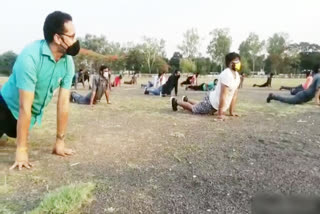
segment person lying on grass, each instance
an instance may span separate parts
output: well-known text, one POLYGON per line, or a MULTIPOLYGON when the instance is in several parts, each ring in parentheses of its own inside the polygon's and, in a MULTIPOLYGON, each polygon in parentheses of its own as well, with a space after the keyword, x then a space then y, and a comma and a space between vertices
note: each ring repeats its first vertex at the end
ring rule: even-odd
POLYGON ((253 83, 253 87, 267 87, 271 88, 272 79, 274 75, 273 73, 270 73, 269 77, 268 77, 266 82, 265 83, 260 85, 254 84, 253 83))
POLYGON ((194 85, 188 86, 187 85, 186 90, 190 89, 196 91, 211 91, 215 90, 216 84, 217 86, 218 79, 215 79, 214 81, 207 83, 209 84, 203 83, 199 85, 194 85))
POLYGON ((92 91, 90 92, 85 96, 81 95, 76 92, 71 92, 70 98, 70 102, 79 104, 83 104, 92 106, 100 101, 103 95, 107 96, 106 97, 107 103, 110 104, 109 89, 109 81, 108 77, 109 73, 108 67, 105 66, 101 66, 99 70, 99 74, 93 76, 92 87, 92 91))
POLYGON ((271 100, 276 100, 284 103, 291 104, 300 104, 308 102, 315 98, 315 101, 316 105, 320 106, 320 100, 319 102, 320 92, 320 64, 319 64, 314 67, 313 72, 313 80, 311 84, 307 90, 299 91, 296 95, 288 97, 281 96, 270 93, 268 97, 267 98, 267 103, 270 103, 271 100))
POLYGON ((172 97, 171 99, 171 103, 173 111, 177 111, 177 107, 179 106, 186 110, 190 111, 194 114, 214 114, 216 111, 218 114, 218 120, 225 120, 224 113, 228 108, 230 116, 239 116, 234 111, 237 99, 238 89, 240 82, 240 77, 238 73, 241 68, 241 58, 239 54, 233 52, 228 54, 227 54, 225 58, 226 68, 219 76, 217 85, 214 91, 209 92, 204 98, 203 101, 199 102, 198 103, 190 100, 185 96, 182 99, 182 101, 178 101, 176 98, 172 97))

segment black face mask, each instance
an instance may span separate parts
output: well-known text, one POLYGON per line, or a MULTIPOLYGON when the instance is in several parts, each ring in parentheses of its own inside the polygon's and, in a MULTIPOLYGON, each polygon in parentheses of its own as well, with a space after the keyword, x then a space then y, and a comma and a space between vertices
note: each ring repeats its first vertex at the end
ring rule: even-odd
POLYGON ((78 40, 76 42, 67 48, 66 53, 68 55, 75 56, 79 53, 80 49, 80 44, 78 40))
MULTIPOLYGON (((79 53, 80 49, 80 44, 78 39, 77 41, 70 46, 68 46, 68 48, 66 50, 66 54, 68 55, 75 56, 79 53)), ((64 41, 64 40, 62 41, 66 44, 64 41)))

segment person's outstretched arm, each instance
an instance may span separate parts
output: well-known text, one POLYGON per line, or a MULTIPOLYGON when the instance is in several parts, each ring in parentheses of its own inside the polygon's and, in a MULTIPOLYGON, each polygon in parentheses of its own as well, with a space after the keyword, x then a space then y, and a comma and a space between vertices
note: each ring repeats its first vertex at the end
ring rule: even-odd
POLYGON ((235 113, 234 112, 237 100, 238 92, 238 90, 236 90, 233 96, 230 107, 229 108, 229 112, 230 116, 240 116, 235 113))
POLYGON ((31 111, 34 98, 34 92, 25 91, 20 89, 19 92, 20 99, 19 100, 20 105, 19 108, 19 117, 17 123, 17 140, 16 138, 17 145, 15 162, 11 167, 10 169, 13 169, 17 167, 18 167, 20 171, 23 167, 30 168, 31 166, 28 159, 28 149, 27 145, 28 133, 30 125, 31 119, 31 111))
POLYGON ((75 152, 71 149, 69 149, 65 148, 65 143, 64 141, 66 130, 68 120, 69 110, 69 106, 70 90, 64 88, 60 88, 59 93, 57 105, 57 129, 56 142, 53 149, 53 154, 63 156, 71 155, 75 152))
POLYGON ((221 85, 221 91, 219 100, 218 119, 223 119, 223 111, 225 104, 225 100, 227 93, 228 87, 226 85, 222 84, 221 85))
POLYGON ((316 92, 315 99, 316 100, 316 104, 320 106, 320 88, 318 88, 316 92))

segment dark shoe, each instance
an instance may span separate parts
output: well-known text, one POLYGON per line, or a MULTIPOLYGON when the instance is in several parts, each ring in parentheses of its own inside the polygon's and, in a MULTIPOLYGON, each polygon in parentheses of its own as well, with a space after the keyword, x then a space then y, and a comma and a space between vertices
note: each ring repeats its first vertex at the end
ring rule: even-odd
POLYGON ((177 111, 177 105, 178 107, 177 100, 177 99, 173 97, 171 97, 171 102, 173 111, 177 111))
POLYGON ((283 88, 282 85, 279 89, 280 91, 284 89, 283 88))
POLYGON ((188 97, 187 96, 183 96, 182 99, 182 101, 187 102, 188 102, 188 97))
POLYGON ((144 93, 146 95, 150 94, 148 93, 150 92, 146 89, 148 88, 145 88, 144 93))
POLYGON ((266 103, 270 103, 270 102, 273 98, 273 94, 271 92, 268 96, 266 101, 268 102, 266 103))

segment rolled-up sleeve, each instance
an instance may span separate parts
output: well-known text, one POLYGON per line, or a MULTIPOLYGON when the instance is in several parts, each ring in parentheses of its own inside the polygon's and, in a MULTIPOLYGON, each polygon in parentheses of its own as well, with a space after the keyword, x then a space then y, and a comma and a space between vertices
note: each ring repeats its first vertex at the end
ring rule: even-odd
POLYGON ((68 56, 67 61, 67 67, 66 65, 67 70, 65 75, 62 80, 61 83, 60 87, 66 89, 68 89, 68 91, 71 87, 73 78, 75 74, 75 67, 74 62, 72 58, 68 56))

